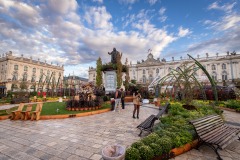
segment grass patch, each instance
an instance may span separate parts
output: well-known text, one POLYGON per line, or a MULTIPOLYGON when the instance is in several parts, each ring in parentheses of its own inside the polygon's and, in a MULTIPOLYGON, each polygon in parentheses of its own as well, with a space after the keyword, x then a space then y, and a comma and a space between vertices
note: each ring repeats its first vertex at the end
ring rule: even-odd
MULTIPOLYGON (((42 110, 41 115, 56 115, 73 114, 88 112, 92 112, 90 111, 70 111, 66 110, 66 103, 64 102, 46 102, 48 103, 44 103, 43 106, 42 110), (58 111, 57 113, 57 109, 59 109, 58 111)), ((17 106, 12 108, 6 112, 6 110, 4 110, 0 111, 0 116, 8 115, 7 112, 10 113, 12 112, 10 111, 16 110, 18 108, 17 106)), ((110 108, 111 107, 110 104, 105 103, 101 106, 103 107, 100 109, 98 110, 110 108)), ((36 104, 34 104, 32 110, 33 111, 35 110, 36 106, 36 104)), ((27 106, 26 104, 23 109, 24 110, 26 110, 27 106)))

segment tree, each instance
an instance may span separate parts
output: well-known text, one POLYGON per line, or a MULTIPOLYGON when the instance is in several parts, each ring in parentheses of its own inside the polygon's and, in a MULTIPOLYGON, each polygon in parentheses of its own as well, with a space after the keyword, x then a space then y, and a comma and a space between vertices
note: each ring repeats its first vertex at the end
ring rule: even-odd
POLYGON ((20 83, 20 87, 21 91, 26 90, 28 89, 28 85, 26 81, 21 81, 20 83))
POLYGON ((117 87, 121 87, 122 83, 122 69, 121 56, 119 53, 117 56, 117 87))
POLYGON ((100 57, 99 57, 97 61, 96 68, 97 75, 96 76, 96 84, 99 88, 101 86, 103 82, 102 77, 102 61, 100 57))

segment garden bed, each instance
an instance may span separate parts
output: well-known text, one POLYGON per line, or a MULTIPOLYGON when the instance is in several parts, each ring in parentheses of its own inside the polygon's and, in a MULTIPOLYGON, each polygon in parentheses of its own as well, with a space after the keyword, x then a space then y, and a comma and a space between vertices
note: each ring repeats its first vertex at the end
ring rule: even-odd
POLYGON ((187 110, 183 108, 181 103, 172 103, 169 109, 168 116, 160 118, 161 122, 156 125, 154 129, 154 132, 138 141, 133 143, 126 151, 126 155, 125 160, 155 159, 167 159, 181 154, 191 149, 197 145, 197 141, 194 140, 198 137, 197 136, 193 126, 188 121, 199 118, 205 116, 205 115, 216 114, 216 113, 221 114, 221 111, 211 106, 205 102, 198 101, 192 105, 196 106, 196 110, 187 110))
MULTIPOLYGON (((66 110, 66 103, 64 102, 47 102, 49 103, 44 103, 43 106, 41 114, 40 118, 41 116, 42 118, 40 119, 52 119, 63 118, 76 117, 85 116, 89 115, 102 113, 108 111, 110 111, 110 104, 104 103, 100 109, 92 111, 87 110, 81 111, 70 111, 66 110)), ((7 119, 9 116, 5 110, 0 111, 0 115, 1 113, 0 120, 7 119)), ((14 108, 11 108, 9 112, 10 112, 17 109, 17 107, 12 107, 14 108)), ((35 110, 36 106, 36 104, 34 104, 32 110, 33 111, 35 110)), ((27 105, 25 105, 23 109, 24 110, 26 109, 27 105)))

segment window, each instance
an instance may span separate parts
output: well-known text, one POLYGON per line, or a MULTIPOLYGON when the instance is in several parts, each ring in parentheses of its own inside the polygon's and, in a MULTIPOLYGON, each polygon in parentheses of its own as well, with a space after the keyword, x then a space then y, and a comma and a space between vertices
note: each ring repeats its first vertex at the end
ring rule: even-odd
POLYGON ((47 72, 47 75, 51 74, 50 73, 49 69, 47 72))
POLYGON ((32 76, 31 82, 35 82, 36 78, 36 76, 32 76))
POLYGON ((222 69, 226 69, 226 64, 223 63, 222 65, 222 69))
POLYGON ((149 82, 150 84, 153 80, 153 76, 151 74, 149 77, 149 82))
POLYGON ((212 70, 216 70, 216 66, 214 65, 212 65, 212 70))
POLYGON ((33 68, 32 72, 33 70, 33 73, 36 73, 36 68, 33 68))
POLYGON ((43 73, 43 69, 40 69, 40 73, 42 74, 43 73))
POLYGON ((23 76, 23 81, 27 81, 27 73, 24 73, 23 76))
POLYGON ((143 68, 143 74, 145 74, 145 70, 143 68))
POLYGON ((18 70, 18 65, 14 65, 14 70, 18 70))
POLYGON ((217 76, 216 72, 213 72, 212 75, 212 79, 216 81, 217 81, 217 76))
POLYGON ((135 75, 135 71, 133 69, 133 75, 135 75))
POLYGON ((225 70, 222 74, 222 80, 224 80, 222 81, 227 80, 227 72, 225 70))
POLYGON ((26 66, 24 66, 24 71, 28 71, 28 67, 26 66))
POLYGON ((172 68, 170 66, 168 69, 168 72, 171 72, 172 68))
POLYGON ((146 77, 147 76, 143 75, 143 83, 146 83, 146 77))
POLYGON ((159 73, 159 69, 157 67, 156 71, 157 75, 159 73))
POLYGON ((15 73, 13 75, 12 81, 17 81, 18 79, 18 75, 19 74, 15 73))

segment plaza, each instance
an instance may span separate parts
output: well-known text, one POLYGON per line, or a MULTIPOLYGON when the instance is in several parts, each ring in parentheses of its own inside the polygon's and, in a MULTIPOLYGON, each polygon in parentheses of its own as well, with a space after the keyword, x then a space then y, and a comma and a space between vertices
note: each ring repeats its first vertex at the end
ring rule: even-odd
MULTIPOLYGON (((84 117, 50 120, 28 121, 16 121, 4 120, 0 121, 0 160, 7 160, 13 159, 22 160, 36 160, 41 159, 45 160, 49 159, 54 160, 59 160, 63 159, 72 160, 81 160, 90 159, 97 160, 102 159, 101 152, 103 147, 114 144, 119 144, 128 147, 134 142, 140 139, 138 135, 139 131, 136 127, 150 115, 158 113, 158 108, 150 104, 147 104, 141 107, 140 115, 140 119, 132 119, 133 103, 126 103, 126 109, 116 112, 110 112, 84 117)), ((215 152, 208 147, 203 145, 199 150, 193 149, 183 154, 171 159, 174 160, 212 160, 217 159, 215 152)), ((236 160, 240 158, 240 141, 236 140, 223 150, 218 151, 222 158, 228 160, 236 160)), ((227 111, 224 111, 223 114, 226 121, 232 122, 240 124, 239 113, 227 111)), ((141 136, 146 137, 146 133, 141 136)))

